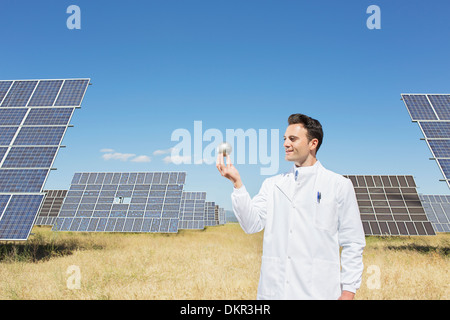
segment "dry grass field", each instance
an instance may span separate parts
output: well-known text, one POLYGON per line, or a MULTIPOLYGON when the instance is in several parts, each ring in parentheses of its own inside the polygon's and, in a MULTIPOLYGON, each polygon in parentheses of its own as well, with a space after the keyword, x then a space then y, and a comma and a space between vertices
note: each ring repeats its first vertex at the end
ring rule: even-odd
MULTIPOLYGON (((223 226, 209 227, 204 230, 183 230, 176 234, 125 234, 103 233, 55 233, 44 227, 35 227, 28 242, 0 243, 0 299, 203 299, 208 300, 255 299, 259 275, 260 260, 262 249, 262 233, 247 236, 236 223, 230 223, 223 226)), ((437 236, 421 237, 368 237, 364 258, 365 267, 361 288, 357 294, 356 299, 449 299, 450 234, 441 234, 437 236)))

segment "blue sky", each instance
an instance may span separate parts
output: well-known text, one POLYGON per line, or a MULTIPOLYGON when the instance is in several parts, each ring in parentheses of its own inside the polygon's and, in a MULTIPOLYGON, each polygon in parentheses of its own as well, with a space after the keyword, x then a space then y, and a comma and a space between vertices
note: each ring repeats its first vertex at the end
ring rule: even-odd
MULTIPOLYGON (((153 155, 156 150, 166 150, 176 145, 170 136, 175 129, 184 128, 193 133, 194 121, 202 121, 203 131, 214 128, 224 133, 226 129, 280 129, 279 172, 285 171, 292 165, 283 160, 282 138, 290 113, 304 113, 320 120, 326 136, 317 157, 325 167, 342 174, 413 174, 421 194, 449 194, 436 163, 428 159, 431 155, 416 123, 412 123, 400 97, 400 93, 449 93, 450 55, 449 1, 385 0, 308 1, 292 0, 231 0, 99 1, 37 1, 3 0, 0 6, 0 32, 2 47, 0 54, 0 79, 92 78, 81 109, 76 110, 63 143, 68 147, 60 150, 46 185, 48 189, 68 188, 74 172, 93 171, 184 171, 188 172, 185 190, 206 191, 208 199, 230 210, 232 184, 220 176, 214 164, 191 164, 177 165, 163 161, 166 155, 153 155), (376 4, 381 8, 381 30, 370 30, 366 27, 367 7, 376 4), (81 30, 70 30, 66 27, 67 7, 74 4, 81 8, 81 30), (105 148, 120 154, 135 154, 126 161, 103 158, 105 148), (138 156, 148 156, 150 162, 132 162, 138 156)), ((237 166, 249 192, 255 195, 266 176, 260 174, 260 164, 237 166)))

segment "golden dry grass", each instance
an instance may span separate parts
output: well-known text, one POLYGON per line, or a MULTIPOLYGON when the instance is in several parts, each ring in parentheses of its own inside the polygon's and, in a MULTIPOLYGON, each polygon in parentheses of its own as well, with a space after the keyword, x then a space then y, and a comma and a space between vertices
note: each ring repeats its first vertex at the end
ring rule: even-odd
MULTIPOLYGON (((262 233, 248 235, 243 232, 238 224, 230 223, 223 226, 209 227, 202 231, 183 230, 176 234, 125 234, 103 233, 52 233, 49 228, 37 227, 33 229, 34 235, 24 244, 0 244, 0 299, 209 299, 255 299, 259 275, 260 259, 262 251, 262 233), (81 277, 79 289, 68 289, 75 274, 71 272, 70 266, 78 266, 81 277)), ((367 238, 367 245, 364 255, 365 270, 361 287, 357 294, 357 299, 449 299, 449 234, 442 234, 434 237, 413 237, 367 238)))

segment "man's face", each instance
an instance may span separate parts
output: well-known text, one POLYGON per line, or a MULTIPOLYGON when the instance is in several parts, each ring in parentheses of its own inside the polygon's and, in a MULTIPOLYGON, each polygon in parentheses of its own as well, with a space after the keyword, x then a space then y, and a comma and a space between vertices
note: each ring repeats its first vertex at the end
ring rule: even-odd
POLYGON ((296 165, 300 166, 305 164, 315 156, 315 150, 317 146, 318 140, 313 138, 310 142, 307 136, 307 131, 302 124, 292 124, 287 127, 284 137, 285 156, 285 160, 290 161, 294 161, 296 165))

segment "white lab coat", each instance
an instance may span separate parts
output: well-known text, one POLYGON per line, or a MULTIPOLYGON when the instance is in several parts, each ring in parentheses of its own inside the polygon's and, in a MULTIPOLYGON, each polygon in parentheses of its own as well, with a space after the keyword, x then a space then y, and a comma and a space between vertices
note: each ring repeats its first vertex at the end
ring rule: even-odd
POLYGON ((363 270, 362 253, 365 246, 365 238, 356 197, 351 181, 326 169, 317 161, 312 167, 299 167, 299 177, 295 180, 295 166, 287 173, 268 178, 263 183, 259 193, 252 200, 244 186, 232 192, 232 206, 239 223, 246 233, 255 233, 264 229, 263 251, 257 299, 337 299, 343 290, 354 292, 359 288, 363 270), (342 253, 338 254, 341 246, 342 253))

